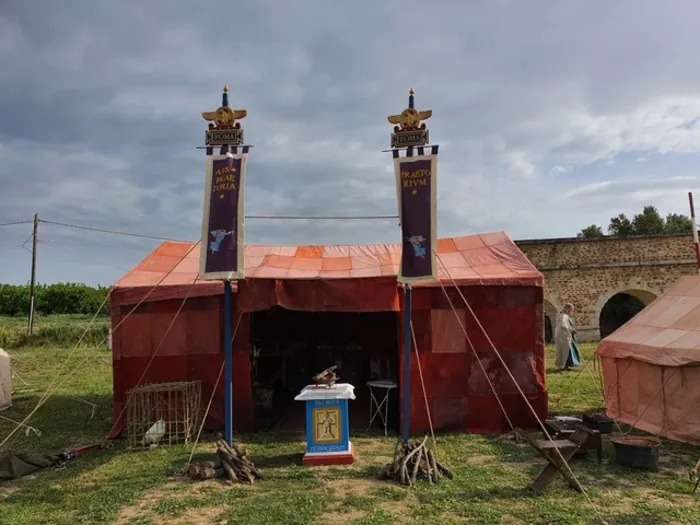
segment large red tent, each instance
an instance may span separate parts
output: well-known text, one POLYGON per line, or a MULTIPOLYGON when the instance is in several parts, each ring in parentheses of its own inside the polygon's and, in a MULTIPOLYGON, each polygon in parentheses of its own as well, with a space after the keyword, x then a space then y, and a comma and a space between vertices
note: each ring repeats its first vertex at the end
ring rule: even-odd
MULTIPOLYGON (((544 354, 543 277, 504 232, 439 239, 439 282, 414 286, 412 319, 434 427, 490 434, 510 429, 468 341, 472 344, 513 424, 531 428, 535 420, 489 342, 454 287, 459 286, 493 344, 497 348, 541 420, 547 416, 544 354), (458 315, 466 329, 467 339, 457 319, 458 315)), ((223 361, 223 284, 197 280, 200 247, 191 243, 165 242, 111 287, 113 341, 115 421, 121 416, 127 392, 140 382, 202 380, 204 400, 209 400, 223 361)), ((254 312, 275 307, 304 312, 396 312, 398 331, 402 332, 403 295, 396 279, 401 245, 379 244, 355 246, 246 246, 246 278, 234 288, 234 352, 233 359, 234 427, 240 431, 255 429, 252 393, 250 349, 250 316, 254 312)), ((416 357, 412 352, 410 432, 415 433, 428 429, 428 421, 416 357)), ((206 423, 209 428, 220 428, 223 423, 223 384, 219 384, 206 423)), ((396 356, 403 354, 402 337, 397 337, 396 356)), ((124 422, 117 421, 113 435, 120 433, 124 422)))

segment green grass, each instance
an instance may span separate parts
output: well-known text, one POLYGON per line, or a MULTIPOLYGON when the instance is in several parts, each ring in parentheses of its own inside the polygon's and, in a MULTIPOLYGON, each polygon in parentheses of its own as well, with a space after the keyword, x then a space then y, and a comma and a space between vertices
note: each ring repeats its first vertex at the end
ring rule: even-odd
MULTIPOLYGON (((368 524, 549 523, 574 524, 600 523, 585 497, 571 490, 561 479, 556 479, 541 498, 531 497, 524 489, 544 464, 531 448, 497 436, 438 435, 438 456, 455 471, 455 479, 432 486, 421 482, 414 490, 373 479, 377 471, 392 456, 394 439, 367 435, 352 435, 358 460, 348 467, 306 468, 299 465, 304 446, 300 432, 237 435, 267 478, 251 486, 228 486, 215 481, 185 482, 174 476, 191 451, 189 446, 162 447, 140 452, 126 450, 122 444, 71 461, 65 470, 47 470, 0 486, 0 525, 117 523, 124 525, 221 523, 255 525, 327 523, 368 524)), ((686 471, 699 459, 696 447, 664 442, 659 473, 638 472, 615 465, 611 444, 606 443, 604 465, 598 465, 592 457, 571 463, 597 510, 611 524, 700 523, 700 507, 691 496, 686 471)), ((108 351, 80 348, 71 359, 53 397, 33 417, 30 424, 42 430, 42 437, 17 433, 9 443, 9 450, 36 453, 58 452, 72 446, 101 440, 111 427, 111 365, 108 351), (99 411, 91 420, 91 407, 73 398, 80 397, 98 405, 99 411)), ((25 347, 13 352, 15 368, 25 382, 15 379, 14 407, 0 415, 20 420, 31 410, 70 349, 25 347)), ((548 373, 551 413, 602 410, 601 394, 596 386, 597 374, 592 372, 548 373)), ((211 436, 206 436, 198 452, 213 451, 211 436)), ((14 425, 0 420, 0 438, 4 438, 14 425)), ((584 358, 592 355, 594 345, 583 345, 584 358)), ((548 348, 548 363, 553 362, 553 350, 548 348)))
POLYGON ((0 316, 0 347, 8 349, 19 348, 25 346, 72 346, 81 340, 88 346, 105 346, 111 319, 107 316, 99 316, 92 322, 93 315, 70 314, 45 316, 39 315, 35 318, 32 337, 27 337, 28 318, 24 316, 0 316))

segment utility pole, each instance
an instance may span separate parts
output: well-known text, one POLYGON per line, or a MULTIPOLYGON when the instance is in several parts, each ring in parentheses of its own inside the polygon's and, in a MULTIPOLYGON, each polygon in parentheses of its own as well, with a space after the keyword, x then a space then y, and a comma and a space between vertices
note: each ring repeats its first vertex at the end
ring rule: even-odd
POLYGON ((31 337, 33 333, 34 316, 36 297, 36 262, 37 252, 38 234, 39 222, 38 213, 35 213, 34 218, 33 232, 32 255, 31 279, 30 284, 30 304, 29 311, 28 332, 28 336, 31 337))

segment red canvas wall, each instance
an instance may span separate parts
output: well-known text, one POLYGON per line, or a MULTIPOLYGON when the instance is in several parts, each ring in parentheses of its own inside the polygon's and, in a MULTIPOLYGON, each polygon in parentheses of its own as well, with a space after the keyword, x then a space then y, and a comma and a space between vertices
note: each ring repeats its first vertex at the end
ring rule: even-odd
MULTIPOLYGON (((123 412, 129 390, 137 385, 152 382, 189 381, 201 380, 204 407, 208 403, 223 363, 223 298, 218 296, 188 298, 178 316, 176 312, 182 303, 182 298, 141 304, 136 311, 127 317, 134 305, 112 306, 112 320, 114 415, 115 424, 110 437, 118 436, 123 428, 123 412), (167 336, 158 350, 159 343, 167 331, 167 336), (172 329, 166 331, 172 321, 172 329)), ((237 431, 248 431, 253 429, 252 395, 250 379, 250 363, 248 354, 249 326, 248 315, 243 315, 234 339, 234 419, 237 431)), ((223 425, 223 376, 217 388, 205 425, 209 429, 220 429, 223 425)), ((239 315, 234 312, 234 327, 239 315)))
MULTIPOLYGON (((191 244, 166 242, 119 281, 112 290, 112 327, 116 327, 138 301, 146 301, 113 333, 115 419, 121 412, 129 389, 135 386, 183 299, 190 294, 184 308, 142 382, 204 380, 204 399, 208 400, 223 360, 222 321, 222 283, 197 281, 198 252, 191 244)), ((356 312, 395 311, 399 317, 400 354, 403 350, 402 320, 403 294, 396 281, 401 245, 370 245, 360 246, 246 246, 246 279, 238 283, 234 311, 244 313, 234 344, 234 429, 247 430, 254 428, 249 352, 249 322, 246 313, 275 306, 304 311, 333 311, 356 312)), ((540 417, 546 417, 547 405, 544 364, 543 277, 504 232, 440 239, 437 247, 440 257, 440 282, 449 287, 456 281, 463 289, 476 314, 540 417)), ((413 320, 435 429, 452 428, 477 432, 498 432, 510 430, 439 284, 414 287, 413 320)), ((453 303, 465 320, 466 329, 514 424, 534 428, 531 413, 454 288, 447 288, 453 303)), ((416 360, 412 354, 411 397, 411 432, 427 430, 427 418, 416 360)), ((211 428, 222 427, 223 387, 219 384, 206 425, 211 428)), ((122 430, 119 422, 113 435, 122 430)))
MULTIPOLYGON (((460 288, 484 329, 480 328, 454 287, 446 289, 473 346, 499 396, 513 425, 525 428, 537 428, 537 421, 484 335, 484 330, 494 344, 540 419, 546 419, 548 401, 545 380, 543 312, 543 293, 540 287, 483 286, 460 288)), ((499 433, 509 431, 509 426, 459 323, 442 289, 415 289, 413 293, 413 322, 423 375, 434 429, 457 430, 479 433, 499 433)), ((430 429, 415 351, 411 357, 411 401, 410 428, 412 433, 421 433, 430 429)), ((403 377, 403 359, 401 359, 401 377, 403 377)), ((403 330, 403 313, 399 324, 403 330)))

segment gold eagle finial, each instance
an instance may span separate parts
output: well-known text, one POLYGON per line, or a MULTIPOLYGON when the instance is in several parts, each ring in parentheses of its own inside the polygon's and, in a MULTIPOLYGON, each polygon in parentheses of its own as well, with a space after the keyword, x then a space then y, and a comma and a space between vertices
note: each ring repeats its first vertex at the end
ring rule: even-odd
POLYGON ((231 129, 240 127, 240 123, 236 121, 246 117, 247 115, 247 110, 235 110, 227 106, 221 106, 214 111, 201 113, 203 118, 208 121, 212 121, 216 124, 210 124, 210 129, 231 129))
POLYGON ((228 106, 228 95, 229 89, 227 85, 224 85, 223 90, 222 105, 214 111, 207 112, 203 112, 202 116, 205 120, 210 121, 209 128, 210 130, 217 129, 238 129, 241 127, 240 123, 235 121, 245 118, 247 115, 247 110, 242 109, 238 110, 235 110, 228 106))
POLYGON ((407 131, 426 130, 426 125, 421 121, 426 120, 432 116, 432 110, 417 111, 413 106, 413 97, 415 92, 412 87, 409 91, 409 107, 401 113, 397 115, 392 115, 388 117, 388 122, 395 125, 394 132, 407 131))

